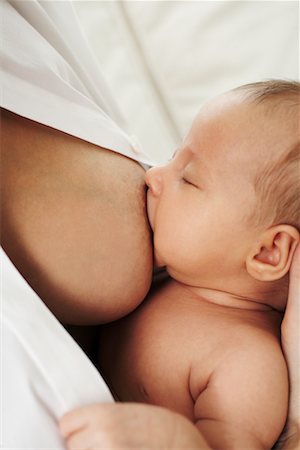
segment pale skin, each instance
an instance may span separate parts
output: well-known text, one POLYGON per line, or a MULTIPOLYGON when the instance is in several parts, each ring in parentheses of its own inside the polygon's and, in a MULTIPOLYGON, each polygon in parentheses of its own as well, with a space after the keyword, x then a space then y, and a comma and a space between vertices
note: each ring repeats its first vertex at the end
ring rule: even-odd
MULTIPOLYGON (((96 405, 72 412, 62 420, 61 426, 68 448, 141 447, 142 435, 130 438, 126 431, 120 438, 115 432, 111 441, 106 429, 115 421, 109 414, 128 414, 127 425, 145 431, 140 422, 142 417, 165 424, 166 435, 160 446, 144 445, 150 448, 167 448, 268 449, 275 443, 285 423, 288 406, 288 383, 286 366, 280 347, 280 324, 285 304, 282 279, 287 276, 299 238, 298 230, 288 225, 265 223, 250 227, 247 218, 255 206, 255 195, 251 182, 261 158, 278 158, 283 150, 282 142, 292 143, 297 123, 290 123, 284 129, 277 115, 262 131, 256 126, 260 114, 253 115, 253 105, 246 104, 234 95, 227 95, 209 105, 197 117, 190 132, 172 161, 163 167, 151 169, 145 176, 148 187, 148 215, 154 234, 155 264, 166 267, 172 278, 158 290, 152 290, 143 304, 132 315, 109 327, 104 335, 105 343, 100 355, 104 376, 118 399, 131 402, 145 402, 167 408, 174 412, 137 405, 96 405), (177 422, 181 425, 181 433, 170 434, 168 442, 167 429, 174 429, 177 422), (195 424, 194 429, 182 416, 195 424), (262 153, 271 147, 274 153, 262 153), (106 410, 110 419, 103 418, 106 410)), ((294 398, 290 405, 289 421, 300 424, 296 403, 299 363, 295 338, 297 323, 290 312, 295 306, 299 293, 296 288, 297 258, 293 267, 288 312, 283 323, 283 344, 289 366, 294 398)))

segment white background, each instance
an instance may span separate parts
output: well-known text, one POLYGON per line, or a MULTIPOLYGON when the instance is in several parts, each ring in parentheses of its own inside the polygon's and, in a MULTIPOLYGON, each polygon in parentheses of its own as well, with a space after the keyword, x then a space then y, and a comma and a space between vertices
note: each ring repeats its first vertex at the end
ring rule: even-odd
POLYGON ((299 3, 295 1, 226 1, 75 1, 75 7, 83 28, 107 81, 114 93, 122 112, 128 123, 129 132, 137 135, 144 148, 159 162, 166 161, 188 129, 195 114, 206 100, 237 85, 269 78, 299 79, 299 3))

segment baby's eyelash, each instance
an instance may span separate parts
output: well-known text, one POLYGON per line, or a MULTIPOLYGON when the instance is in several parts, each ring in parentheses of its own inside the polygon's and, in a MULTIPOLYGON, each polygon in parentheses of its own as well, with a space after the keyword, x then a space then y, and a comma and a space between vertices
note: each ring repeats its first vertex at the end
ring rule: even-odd
POLYGON ((190 181, 183 177, 182 179, 184 183, 194 186, 194 184, 190 182, 190 181))
POLYGON ((192 186, 198 189, 199 189, 199 186, 196 185, 185 178, 183 176, 182 181, 186 184, 192 186))

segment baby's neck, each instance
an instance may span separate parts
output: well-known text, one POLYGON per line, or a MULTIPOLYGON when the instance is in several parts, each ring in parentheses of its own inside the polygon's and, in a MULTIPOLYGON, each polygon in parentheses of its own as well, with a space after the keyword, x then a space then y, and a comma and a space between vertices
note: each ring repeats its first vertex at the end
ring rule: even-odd
POLYGON ((272 305, 258 298, 247 296, 243 296, 221 290, 188 285, 178 281, 174 280, 180 287, 188 292, 192 296, 196 299, 198 298, 207 302, 218 305, 223 306, 230 308, 250 310, 257 311, 271 311, 277 310, 272 305))

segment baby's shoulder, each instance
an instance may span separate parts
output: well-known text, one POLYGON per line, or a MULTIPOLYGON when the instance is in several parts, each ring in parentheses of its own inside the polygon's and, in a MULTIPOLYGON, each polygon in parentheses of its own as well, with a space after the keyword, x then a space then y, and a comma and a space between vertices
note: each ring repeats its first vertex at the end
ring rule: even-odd
POLYGON ((286 375, 286 365, 281 348, 279 336, 276 327, 264 325, 258 321, 240 319, 234 316, 234 320, 225 321, 214 332, 214 339, 208 337, 207 342, 209 349, 205 354, 207 359, 206 370, 206 382, 203 384, 201 375, 203 375, 203 361, 195 357, 192 365, 192 369, 190 373, 190 389, 195 399, 202 391, 212 380, 224 378, 224 381, 231 377, 231 370, 236 374, 251 373, 255 372, 257 373, 272 374, 277 373, 281 377, 285 379, 286 375))
POLYGON ((249 361, 253 358, 261 357, 267 354, 277 359, 283 359, 280 340, 280 328, 277 320, 270 317, 270 321, 268 318, 260 320, 241 320, 237 324, 237 329, 236 336, 234 332, 231 340, 228 340, 228 350, 230 353, 233 349, 237 360, 239 355, 248 354, 249 361))
MULTIPOLYGON (((266 383, 273 383, 274 373, 276 373, 276 386, 283 382, 286 382, 287 370, 285 361, 281 347, 280 338, 272 328, 252 326, 248 324, 243 327, 243 336, 231 343, 224 352, 224 357, 220 357, 214 368, 213 377, 228 379, 231 375, 230 367, 236 374, 240 373, 241 377, 246 377, 251 372, 253 379, 264 379, 266 383)), ((245 390, 247 390, 247 384, 245 384, 245 390)))

